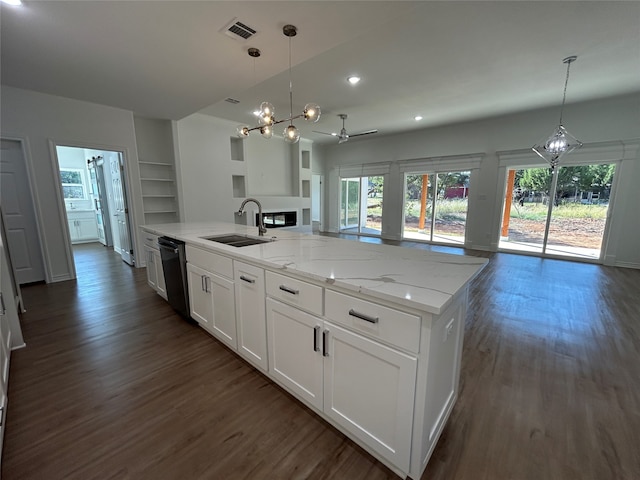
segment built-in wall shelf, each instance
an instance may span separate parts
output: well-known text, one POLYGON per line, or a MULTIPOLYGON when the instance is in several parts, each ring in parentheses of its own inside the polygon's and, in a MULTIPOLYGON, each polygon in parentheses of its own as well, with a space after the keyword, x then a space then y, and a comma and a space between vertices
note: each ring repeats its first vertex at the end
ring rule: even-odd
POLYGON ((139 162, 142 197, 143 208, 145 219, 145 224, 156 223, 172 223, 178 221, 177 201, 175 187, 175 179, 174 166, 169 163, 140 160, 139 162))
POLYGON ((243 138, 231 137, 230 140, 231 160, 238 161, 244 161, 244 147, 243 138))
POLYGON ((155 165, 164 167, 168 167, 173 168, 173 165, 168 163, 159 162, 139 161, 139 164, 142 165, 155 165))
POLYGON ((309 208, 303 208, 302 211, 302 222, 301 222, 303 226, 307 226, 311 225, 311 212, 309 208))
POLYGON ((302 186, 302 197, 306 198, 310 198, 311 194, 311 184, 310 180, 302 180, 301 184, 302 186))
POLYGON ((244 198, 246 195, 246 184, 244 175, 232 175, 232 180, 233 198, 244 198))

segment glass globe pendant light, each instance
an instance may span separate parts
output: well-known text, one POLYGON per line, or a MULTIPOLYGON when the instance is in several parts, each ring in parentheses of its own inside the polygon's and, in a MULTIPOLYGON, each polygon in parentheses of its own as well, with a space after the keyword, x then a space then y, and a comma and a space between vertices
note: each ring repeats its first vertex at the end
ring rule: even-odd
POLYGON ((570 67, 571 63, 577 59, 577 55, 564 58, 563 63, 567 64, 567 70, 560 116, 559 124, 549 136, 541 140, 531 148, 533 151, 546 161, 548 162, 552 171, 558 166, 560 159, 569 153, 582 146, 582 143, 569 133, 563 125, 563 113, 566 97, 566 92, 568 83, 570 67))
MULTIPOLYGON (((300 132, 292 121, 301 117, 306 121, 313 123, 317 122, 320 118, 321 112, 320 106, 314 103, 310 103, 306 104, 302 113, 295 116, 293 114, 293 100, 291 54, 291 38, 297 35, 297 27, 288 24, 283 27, 283 34, 289 38, 289 86, 290 114, 288 118, 280 120, 276 120, 274 106, 269 102, 262 102, 258 111, 254 112, 257 116, 257 127, 250 128, 244 124, 237 127, 237 136, 243 139, 249 136, 251 131, 258 130, 264 138, 271 138, 273 134, 273 126, 282 123, 287 122, 288 126, 284 129, 283 134, 284 140, 288 143, 294 144, 298 142, 300 138, 300 132)), ((248 51, 249 55, 255 58, 260 57, 260 50, 251 47, 248 51)))

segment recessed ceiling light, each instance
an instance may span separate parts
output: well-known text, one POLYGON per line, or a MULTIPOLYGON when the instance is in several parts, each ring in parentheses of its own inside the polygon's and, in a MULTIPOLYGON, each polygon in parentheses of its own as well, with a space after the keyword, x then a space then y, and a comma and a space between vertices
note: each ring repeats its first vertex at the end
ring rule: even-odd
POLYGON ((414 117, 415 121, 419 121, 423 119, 423 117, 419 115, 418 115, 414 117))
POLYGON ((359 76, 353 75, 352 75, 347 78, 348 81, 351 85, 355 85, 361 80, 359 76))
POLYGON ((22 1, 20 0, 2 0, 2 4, 3 3, 14 6, 18 6, 22 5, 22 1))

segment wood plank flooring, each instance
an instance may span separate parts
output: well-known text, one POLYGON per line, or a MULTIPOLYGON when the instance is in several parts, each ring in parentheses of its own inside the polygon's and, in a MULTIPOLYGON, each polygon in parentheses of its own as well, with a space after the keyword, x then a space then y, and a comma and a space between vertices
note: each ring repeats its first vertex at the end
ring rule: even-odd
MULTIPOLYGON (((92 244, 74 247, 78 280, 23 288, 27 312, 21 319, 27 347, 12 353, 6 433, 1 469, 5 479, 395 479, 394 474, 232 353, 203 330, 184 321, 146 285, 146 270, 129 268, 111 250, 92 244)), ((490 264, 472 285, 471 303, 466 322, 460 397, 422 479, 518 479, 640 479, 640 271, 505 254, 474 253, 492 258, 490 264)), ((460 253, 459 249, 404 242, 404 246, 460 253)))

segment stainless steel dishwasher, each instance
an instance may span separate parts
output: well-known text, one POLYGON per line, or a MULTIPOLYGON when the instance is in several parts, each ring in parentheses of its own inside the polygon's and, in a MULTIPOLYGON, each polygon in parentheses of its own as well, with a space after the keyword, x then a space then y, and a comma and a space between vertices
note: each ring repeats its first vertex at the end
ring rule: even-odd
POLYGON ((182 316, 186 319, 190 320, 186 265, 185 242, 168 237, 160 237, 158 241, 161 257, 166 287, 167 297, 169 304, 182 316))

